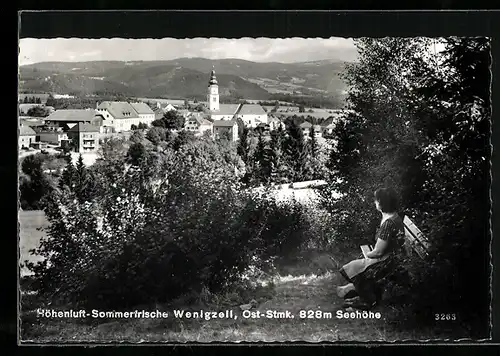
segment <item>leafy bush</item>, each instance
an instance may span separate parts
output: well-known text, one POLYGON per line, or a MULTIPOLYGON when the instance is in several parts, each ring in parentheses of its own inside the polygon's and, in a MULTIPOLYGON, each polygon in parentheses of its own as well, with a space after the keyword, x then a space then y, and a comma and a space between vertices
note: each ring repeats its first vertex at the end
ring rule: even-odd
POLYGON ((115 159, 109 161, 103 160, 92 168, 93 188, 99 192, 84 200, 78 199, 74 191, 65 186, 49 198, 45 212, 51 226, 36 253, 45 258, 42 262, 27 265, 35 274, 33 285, 43 297, 55 304, 70 303, 75 306, 110 308, 123 308, 146 303, 167 302, 186 294, 200 295, 204 290, 214 294, 225 293, 253 266, 264 269, 278 255, 286 255, 298 250, 308 238, 308 223, 299 205, 290 207, 278 204, 242 189, 233 167, 241 163, 234 147, 227 143, 223 145, 207 140, 186 143, 175 152, 170 148, 161 153, 152 151, 147 157, 131 166, 115 159))

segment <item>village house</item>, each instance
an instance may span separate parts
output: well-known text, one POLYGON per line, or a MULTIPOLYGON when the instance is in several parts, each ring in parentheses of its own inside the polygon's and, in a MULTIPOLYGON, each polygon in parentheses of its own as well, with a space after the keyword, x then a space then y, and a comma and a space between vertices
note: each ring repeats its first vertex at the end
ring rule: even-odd
POLYGON ((264 110, 261 105, 255 104, 241 104, 241 106, 236 114, 236 117, 242 119, 246 126, 255 128, 261 123, 267 126, 268 122, 268 115, 264 110))
POLYGON ((322 129, 321 125, 313 125, 314 135, 317 139, 318 138, 322 137, 322 129))
POLYGON ((235 116, 239 109, 241 104, 219 104, 217 109, 215 110, 210 109, 210 116, 212 120, 231 120, 236 117, 235 116))
POLYGON ((195 135, 202 135, 206 131, 212 133, 213 129, 213 123, 205 118, 203 117, 203 113, 193 113, 187 117, 185 122, 184 129, 195 133, 195 135))
POLYGON ((171 111, 176 110, 176 107, 173 105, 169 103, 163 103, 157 102, 156 106, 159 112, 160 110, 163 114, 164 113, 171 111))
POLYGON ((70 129, 79 123, 86 123, 90 124, 98 120, 95 110, 91 109, 68 109, 66 110, 57 110, 45 118, 45 122, 48 128, 55 129, 60 128, 64 130, 70 129))
POLYGON ((321 123, 321 125, 323 129, 323 133, 328 135, 333 133, 333 131, 335 127, 335 123, 336 119, 333 116, 328 118, 321 123))
POLYGON ((155 119, 155 112, 146 104, 142 102, 134 102, 136 103, 131 103, 132 107, 134 108, 137 113, 139 117, 141 122, 150 126, 151 124, 155 119))
POLYGON ((238 125, 236 120, 215 120, 213 123, 213 133, 215 138, 220 138, 226 135, 230 140, 234 142, 239 139, 238 134, 238 125))
POLYGON ((37 138, 37 142, 42 142, 63 147, 68 143, 69 139, 68 135, 66 132, 62 131, 41 131, 36 134, 37 138))
POLYGON ((138 126, 141 121, 141 117, 130 103, 123 101, 105 101, 97 105, 96 111, 101 115, 106 122, 106 126, 110 125, 114 128, 114 132, 122 132, 131 130, 132 125, 138 126))
POLYGON ((286 128, 286 126, 284 122, 273 116, 270 116, 268 120, 269 129, 272 131, 277 130, 280 126, 284 131, 286 128))
POLYGON ((73 141, 75 151, 81 153, 94 152, 98 151, 99 147, 99 137, 100 135, 99 128, 90 124, 86 123, 79 123, 72 127, 68 132, 68 137, 73 141))
POLYGON ((177 109, 176 114, 185 118, 189 117, 192 113, 192 112, 186 109, 180 109, 182 110, 178 110, 177 109))
POLYGON ((310 122, 306 121, 305 121, 298 126, 302 129, 302 130, 305 137, 308 137, 310 132, 311 127, 313 126, 310 122))
POLYGON ((21 126, 28 126, 32 128, 36 131, 35 127, 41 127, 45 125, 45 120, 42 118, 20 117, 19 119, 21 126))
POLYGON ((31 147, 35 149, 40 150, 44 149, 48 147, 48 144, 44 142, 36 141, 38 142, 33 142, 31 145, 31 147))
POLYGON ((19 148, 28 148, 32 145, 31 144, 35 142, 36 138, 36 133, 31 127, 27 126, 20 126, 19 131, 19 148))

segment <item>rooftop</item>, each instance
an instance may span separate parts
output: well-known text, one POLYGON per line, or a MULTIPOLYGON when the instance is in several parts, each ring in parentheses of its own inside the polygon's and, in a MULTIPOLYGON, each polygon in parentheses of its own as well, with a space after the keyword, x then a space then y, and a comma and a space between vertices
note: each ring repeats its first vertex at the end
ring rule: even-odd
POLYGON ((267 114, 264 110, 261 105, 255 104, 244 104, 237 114, 242 115, 267 115, 267 114))
POLYGON ((20 126, 19 131, 19 135, 22 136, 35 136, 36 134, 36 133, 31 127, 25 126, 20 126))
POLYGON ((219 110, 209 112, 213 115, 235 115, 238 110, 240 106, 240 104, 220 104, 219 106, 219 110))
POLYGON ((130 103, 123 101, 105 101, 100 103, 97 108, 102 110, 106 109, 115 119, 119 119, 138 118, 138 114, 134 107, 130 103))
POLYGON ((71 132, 99 132, 99 128, 90 124, 79 122, 81 123, 79 123, 67 131, 71 132))
POLYGON ((306 121, 303 122, 303 123, 299 125, 299 127, 304 128, 308 128, 312 127, 312 124, 306 121))
POLYGON ((192 114, 188 119, 188 120, 192 120, 192 119, 196 120, 198 124, 203 125, 212 125, 212 122, 204 118, 204 117, 202 113, 192 113, 192 114))
POLYGON ((138 102, 136 103, 131 103, 131 105, 135 110, 138 114, 154 114, 154 111, 146 104, 142 102, 138 102))
POLYGON ((45 124, 43 120, 24 119, 22 119, 21 117, 20 121, 21 125, 26 126, 42 126, 45 124))
POLYGON ((61 121, 78 122, 91 121, 96 115, 95 110, 77 109, 70 109, 66 110, 57 110, 44 119, 47 121, 61 121))

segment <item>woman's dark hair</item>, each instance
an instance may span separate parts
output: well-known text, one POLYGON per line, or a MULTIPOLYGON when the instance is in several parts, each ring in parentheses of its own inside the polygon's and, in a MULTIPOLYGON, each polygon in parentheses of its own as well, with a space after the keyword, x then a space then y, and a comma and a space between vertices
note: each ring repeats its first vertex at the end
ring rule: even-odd
POLYGON ((379 188, 374 192, 374 196, 375 200, 379 202, 380 208, 382 212, 387 213, 392 213, 398 211, 399 205, 398 198, 397 194, 395 190, 391 188, 379 188))

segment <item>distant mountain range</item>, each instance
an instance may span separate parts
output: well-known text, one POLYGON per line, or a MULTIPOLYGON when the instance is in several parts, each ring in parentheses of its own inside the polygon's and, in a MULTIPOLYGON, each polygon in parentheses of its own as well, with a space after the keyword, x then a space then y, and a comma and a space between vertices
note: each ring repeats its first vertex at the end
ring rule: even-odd
POLYGON ((297 63, 260 63, 237 59, 214 60, 201 58, 180 58, 175 60, 155 61, 134 61, 46 62, 20 66, 20 91, 29 92, 49 92, 61 94, 80 95, 120 94, 137 97, 205 98, 210 70, 215 69, 221 96, 261 100, 272 99, 277 94, 289 94, 299 96, 309 96, 336 97, 342 96, 345 86, 339 76, 345 66, 345 62, 334 60, 327 60, 297 63))

